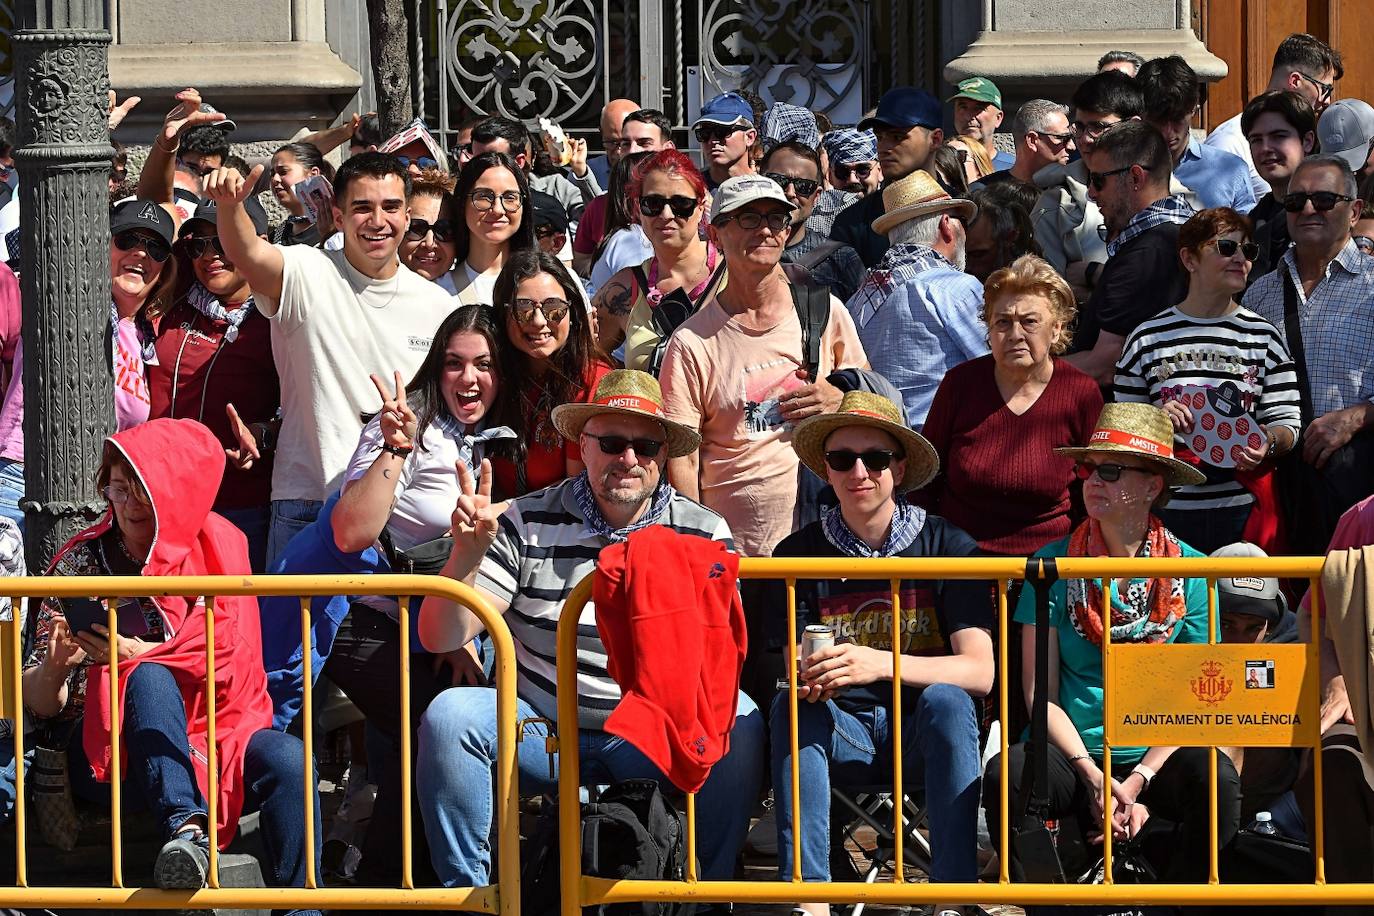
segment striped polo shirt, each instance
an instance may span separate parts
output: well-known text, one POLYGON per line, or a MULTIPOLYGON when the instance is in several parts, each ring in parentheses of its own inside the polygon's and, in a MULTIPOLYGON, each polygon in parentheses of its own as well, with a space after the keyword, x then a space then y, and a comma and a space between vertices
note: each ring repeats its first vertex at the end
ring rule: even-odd
MULTIPOLYGON (((514 500, 500 519, 498 533, 478 572, 476 584, 509 604, 505 617, 515 642, 518 695, 544 717, 556 721, 556 626, 564 602, 578 582, 593 572, 601 549, 612 541, 592 533, 578 505, 570 479, 514 500)), ((606 651, 596 627, 593 602, 588 601, 579 620, 577 657, 578 727, 600 730, 621 698, 620 688, 608 675, 606 651)), ((733 544, 727 523, 719 515, 674 491, 662 524, 678 532, 733 544)))

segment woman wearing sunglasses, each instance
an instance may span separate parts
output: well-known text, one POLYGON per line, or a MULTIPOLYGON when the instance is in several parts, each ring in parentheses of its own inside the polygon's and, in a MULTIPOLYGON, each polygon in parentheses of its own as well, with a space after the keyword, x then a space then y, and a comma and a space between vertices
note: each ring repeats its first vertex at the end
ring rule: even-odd
POLYGON ((116 206, 111 213, 110 271, 111 275, 111 324, 115 411, 117 430, 124 430, 148 420, 151 403, 146 366, 156 361, 154 324, 173 302, 177 279, 177 264, 171 260, 175 221, 168 209, 150 200, 135 199, 116 206))
POLYGON ((1235 301, 1244 290, 1257 251, 1249 219, 1226 207, 1197 212, 1179 231, 1180 257, 1190 279, 1186 299, 1141 324, 1127 339, 1116 370, 1114 388, 1116 401, 1149 403, 1165 409, 1174 426, 1176 452, 1205 474, 1205 482, 1182 488, 1161 516, 1183 540, 1205 553, 1244 539, 1274 554, 1282 551, 1277 540, 1279 509, 1273 483, 1274 460, 1294 447, 1300 427, 1300 401, 1293 361, 1276 327, 1235 301))
MULTIPOLYGON (((247 427, 268 428, 280 407, 280 387, 272 351, 270 321, 257 310, 249 284, 224 254, 217 230, 218 207, 201 205, 183 224, 175 251, 179 273, 188 279, 171 309, 162 317, 155 345, 156 361, 148 366, 151 417, 191 418, 207 425, 226 449, 238 450, 240 431, 247 427)), ((270 516, 270 496, 273 459, 270 449, 259 446, 257 459, 242 455, 228 463, 213 508, 240 528, 248 538, 253 571, 264 572, 270 516)), ((267 214, 253 196, 243 204, 260 237, 268 233, 267 214)), ((259 443, 270 436, 256 436, 259 443)))
POLYGON ((454 200, 452 196, 456 182, 456 177, 430 168, 413 178, 410 205, 410 220, 399 248, 400 259, 411 270, 452 292, 453 283, 449 273, 455 262, 457 250, 454 200))
MULTIPOLYGON (((1059 579, 1048 588, 1048 638, 1051 669, 1047 677, 1049 818, 1060 821, 1057 849, 1066 874, 1080 875, 1100 854, 1089 849, 1102 843, 1106 792, 1114 799, 1112 826, 1114 843, 1136 835, 1153 812, 1181 826, 1181 841, 1172 845, 1168 861, 1155 864, 1164 882, 1206 881, 1209 857, 1209 752, 1204 748, 1112 747, 1110 772, 1103 772, 1103 694, 1102 646, 1108 626, 1113 645, 1207 643, 1208 606, 1206 580, 1194 578, 1059 579)), ((1205 556, 1172 534, 1156 513, 1174 488, 1201 483, 1204 475, 1191 465, 1174 457, 1172 423, 1162 410, 1147 404, 1106 404, 1086 446, 1054 449, 1077 464, 1087 517, 1069 535, 1042 548, 1035 556, 1081 558, 1105 557, 1194 558, 1205 556)), ((1224 848, 1239 830, 1240 782, 1229 757, 1217 755, 1217 842, 1224 848)), ((1022 689, 1029 710, 1037 687, 1035 675, 1037 593, 1028 586, 1022 590, 1013 619, 1021 625, 1022 689)), ((983 785, 983 802, 992 838, 1000 843, 1001 755, 987 765, 983 785)), ((1026 743, 1011 747, 1007 778, 1012 812, 1024 811, 1026 743)))
POLYGON ((455 226, 456 263, 448 275, 448 283, 440 283, 453 292, 459 304, 493 305, 495 281, 513 252, 534 249, 534 222, 530 208, 530 193, 527 178, 514 159, 504 153, 490 152, 473 157, 460 172, 454 194, 455 205, 461 208, 462 218, 455 226))
POLYGON ((613 368, 595 345, 588 308, 583 303, 580 285, 557 258, 535 248, 513 252, 495 283, 494 319, 501 336, 499 361, 509 374, 501 388, 497 412, 508 419, 518 438, 515 459, 497 457, 493 462, 494 485, 501 498, 513 498, 580 474, 584 467, 577 444, 562 437, 552 423, 551 412, 558 405, 586 401, 602 377, 613 368))

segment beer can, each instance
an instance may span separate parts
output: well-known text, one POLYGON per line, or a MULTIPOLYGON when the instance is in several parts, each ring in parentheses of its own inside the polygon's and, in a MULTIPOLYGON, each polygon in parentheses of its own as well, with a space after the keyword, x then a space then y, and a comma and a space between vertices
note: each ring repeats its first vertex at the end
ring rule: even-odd
POLYGON ((804 629, 799 660, 799 671, 805 673, 805 660, 818 651, 831 647, 835 644, 834 627, 829 625, 809 625, 804 629))

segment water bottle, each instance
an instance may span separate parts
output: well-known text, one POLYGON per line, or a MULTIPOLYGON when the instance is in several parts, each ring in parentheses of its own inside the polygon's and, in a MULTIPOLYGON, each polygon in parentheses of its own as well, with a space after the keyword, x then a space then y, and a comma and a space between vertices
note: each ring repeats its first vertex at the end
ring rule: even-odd
POLYGON ((1260 811, 1256 813, 1254 821, 1250 827, 1250 831, 1253 833, 1271 836, 1278 836, 1278 831, 1272 821, 1272 816, 1270 812, 1266 811, 1260 811))

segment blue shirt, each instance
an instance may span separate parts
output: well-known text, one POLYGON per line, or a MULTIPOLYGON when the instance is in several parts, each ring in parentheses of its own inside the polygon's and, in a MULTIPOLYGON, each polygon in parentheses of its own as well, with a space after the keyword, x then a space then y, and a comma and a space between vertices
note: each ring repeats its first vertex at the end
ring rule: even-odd
POLYGON ((1005 151, 997 150, 992 157, 992 164, 994 171, 1008 170, 1014 165, 1015 161, 1014 155, 1005 151))
POLYGON ((863 285, 847 303, 873 370, 891 381, 901 392, 908 422, 915 429, 922 427, 939 384, 949 369, 973 358, 989 353, 986 326, 982 323, 983 285, 929 248, 906 244, 892 247, 866 276, 863 285))
POLYGON ((1181 159, 1174 168, 1174 174, 1180 182, 1195 193, 1205 208, 1230 207, 1243 214, 1253 209, 1257 202, 1250 182, 1248 165, 1238 157, 1215 147, 1204 145, 1192 137, 1181 159))

